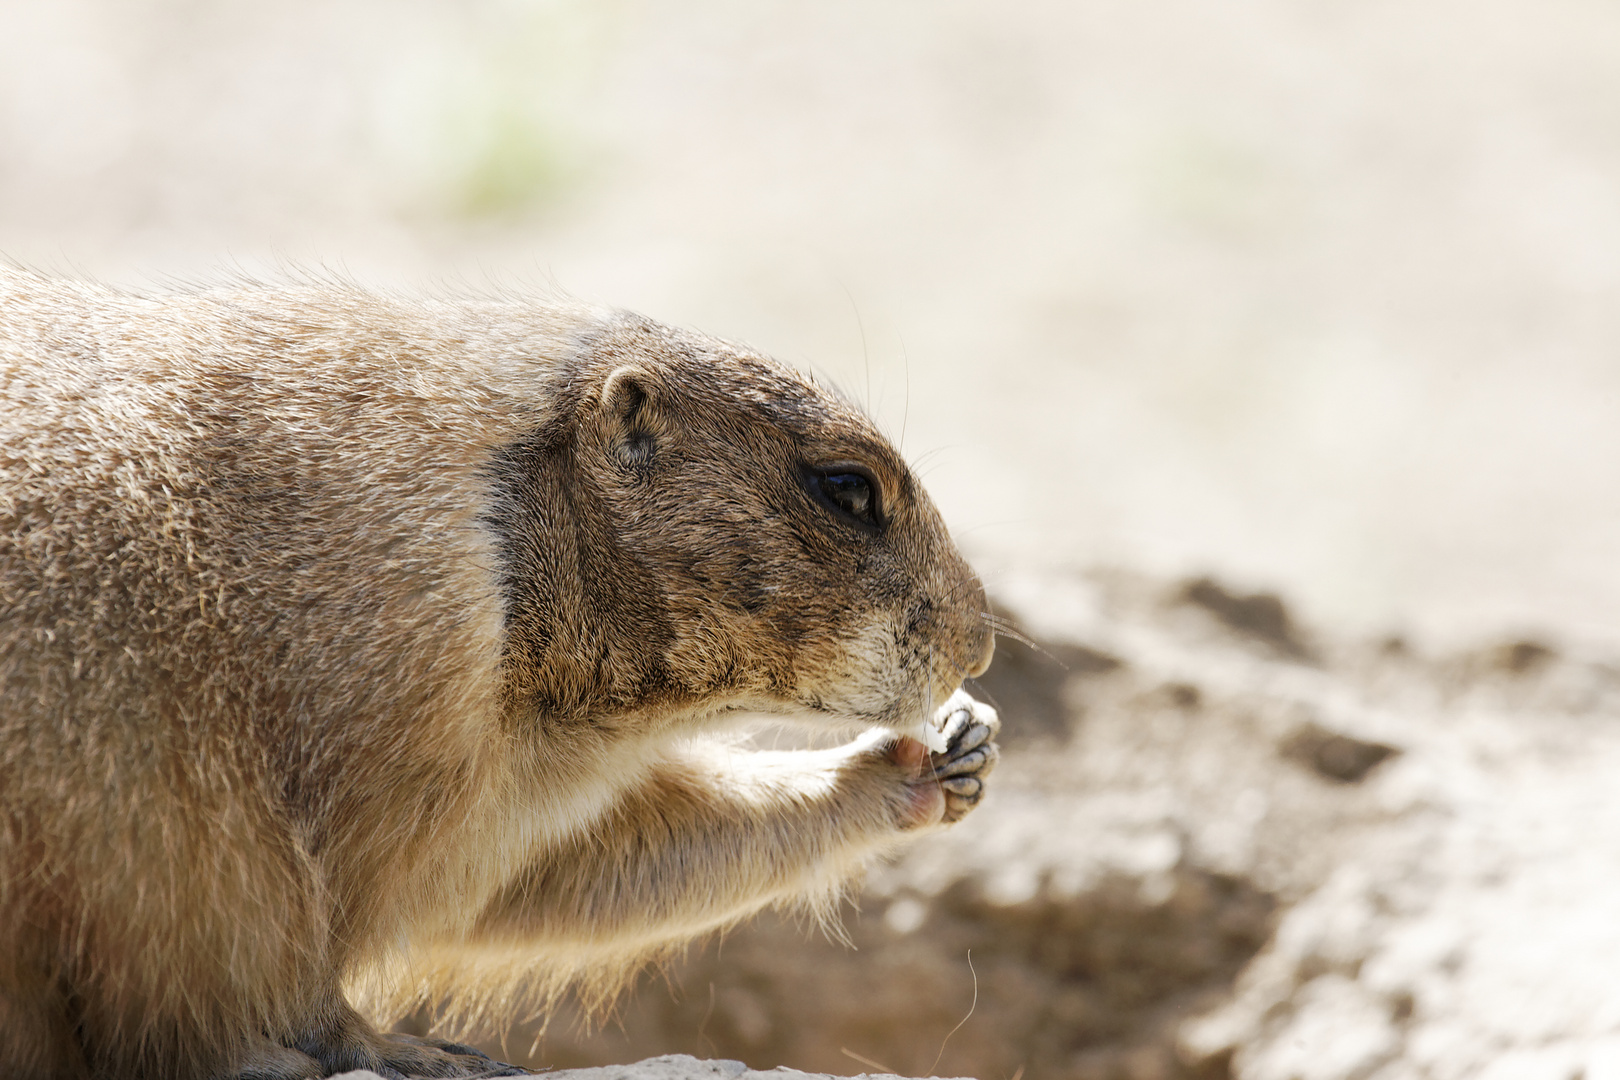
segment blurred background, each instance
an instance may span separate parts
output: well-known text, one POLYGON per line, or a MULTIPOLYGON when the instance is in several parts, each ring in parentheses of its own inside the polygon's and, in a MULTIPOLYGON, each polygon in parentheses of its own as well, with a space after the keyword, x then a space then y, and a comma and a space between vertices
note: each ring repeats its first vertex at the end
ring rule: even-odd
POLYGON ((1616 642, 1620 579, 1620 75, 1620 8, 1593 0, 1242 0, 1213 6, 1188 0, 857 0, 649 3, 636 0, 0 0, 0 255, 32 267, 138 287, 321 266, 379 287, 559 285, 567 291, 743 341, 834 378, 860 397, 923 470, 955 533, 992 582, 1010 567, 1073 563, 1212 572, 1284 592, 1333 625, 1463 642, 1524 629, 1616 642))
POLYGON ((850 924, 861 953, 769 919, 640 990, 617 1030, 553 1043, 533 1061, 574 1065, 676 1049, 846 1072, 877 1066, 1005 1080, 1472 1078, 1520 1053, 1500 1076, 1620 1077, 1620 1003, 1611 978, 1620 844, 1620 663, 1620 152, 1620 6, 1595 0, 816 0, 254 0, 0 0, 0 259, 139 289, 320 269, 390 290, 560 289, 745 342, 839 382, 904 446, 990 590, 1050 644, 1051 662, 1005 645, 987 682, 1008 715, 1007 757, 985 810, 873 881, 850 924))

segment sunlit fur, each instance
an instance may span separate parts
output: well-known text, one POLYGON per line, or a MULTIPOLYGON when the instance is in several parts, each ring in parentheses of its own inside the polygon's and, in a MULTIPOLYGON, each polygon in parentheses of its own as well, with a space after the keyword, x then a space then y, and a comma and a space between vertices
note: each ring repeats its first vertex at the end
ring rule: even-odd
POLYGON ((927 817, 916 770, 899 767, 879 735, 818 753, 750 754, 701 737, 738 709, 794 713, 835 729, 914 722, 989 659, 982 593, 911 472, 855 408, 750 351, 617 313, 554 302, 383 299, 345 286, 240 287, 146 297, 0 270, 0 1077, 212 1077, 310 1054, 326 1068, 367 1064, 384 1041, 350 1003, 379 1019, 441 1001, 457 1022, 532 1010, 569 983, 600 1003, 638 963, 773 902, 817 902, 927 817), (802 464, 858 460, 881 480, 889 526, 873 536, 834 519, 798 482, 802 464))

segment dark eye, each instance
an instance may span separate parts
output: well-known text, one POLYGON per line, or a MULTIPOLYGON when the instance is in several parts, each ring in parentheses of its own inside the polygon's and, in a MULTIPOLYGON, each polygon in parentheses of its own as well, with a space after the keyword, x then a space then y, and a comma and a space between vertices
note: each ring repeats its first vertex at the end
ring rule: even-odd
POLYGON ((814 471, 810 478, 813 489, 823 503, 835 512, 869 528, 880 528, 882 524, 878 494, 875 483, 870 477, 861 473, 834 468, 824 471, 814 471))

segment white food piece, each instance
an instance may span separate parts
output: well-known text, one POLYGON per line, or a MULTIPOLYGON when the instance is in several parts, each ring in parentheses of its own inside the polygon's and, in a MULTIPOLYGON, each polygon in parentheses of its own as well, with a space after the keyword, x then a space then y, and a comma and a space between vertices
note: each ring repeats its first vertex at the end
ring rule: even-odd
POLYGON ((921 718, 912 725, 896 729, 898 734, 922 742, 933 754, 946 752, 948 741, 945 732, 948 718, 954 713, 963 709, 971 712, 975 709, 989 711, 960 688, 930 717, 921 718))
POLYGON ((908 728, 899 729, 898 733, 922 743, 933 753, 943 753, 947 747, 947 739, 940 727, 947 713, 943 710, 931 718, 921 718, 908 728))

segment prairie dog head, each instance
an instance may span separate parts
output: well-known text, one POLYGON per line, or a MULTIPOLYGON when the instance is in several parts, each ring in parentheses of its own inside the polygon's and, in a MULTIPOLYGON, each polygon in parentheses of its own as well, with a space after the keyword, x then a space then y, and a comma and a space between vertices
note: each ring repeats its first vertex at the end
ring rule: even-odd
POLYGON ((521 714, 679 713, 750 709, 819 719, 837 726, 916 727, 967 678, 987 668, 993 646, 981 584, 953 546, 938 512, 895 450, 857 409, 787 367, 727 344, 622 315, 592 335, 557 377, 557 393, 542 428, 500 456, 494 468, 497 505, 490 518, 502 556, 508 632, 508 702, 521 714))

